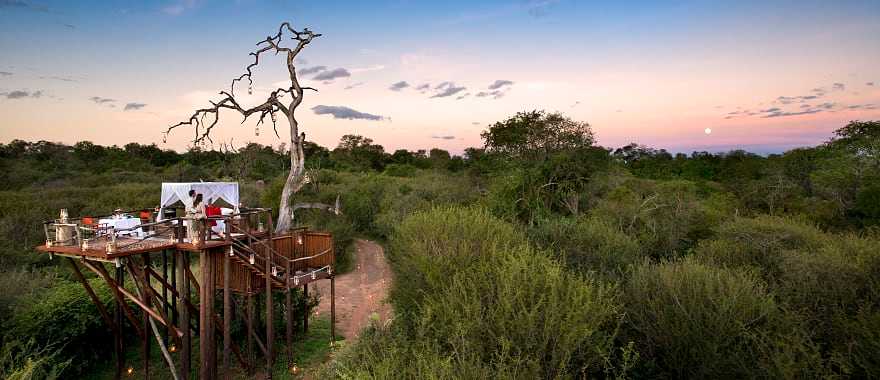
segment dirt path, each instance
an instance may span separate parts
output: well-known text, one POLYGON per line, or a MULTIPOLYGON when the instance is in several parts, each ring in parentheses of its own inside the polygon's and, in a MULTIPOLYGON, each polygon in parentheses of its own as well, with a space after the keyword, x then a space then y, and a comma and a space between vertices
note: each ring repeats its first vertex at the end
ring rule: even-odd
MULTIPOLYGON (((348 340, 354 340, 363 328, 369 325, 371 316, 375 313, 379 316, 379 322, 384 323, 391 318, 391 307, 385 302, 387 293, 391 280, 392 273, 385 258, 383 247, 372 241, 357 239, 355 243, 355 268, 350 272, 336 276, 335 282, 336 300, 336 327, 338 332, 348 340)), ((330 286, 329 281, 319 281, 315 289, 321 296, 321 300, 316 312, 321 315, 330 315, 330 286)))

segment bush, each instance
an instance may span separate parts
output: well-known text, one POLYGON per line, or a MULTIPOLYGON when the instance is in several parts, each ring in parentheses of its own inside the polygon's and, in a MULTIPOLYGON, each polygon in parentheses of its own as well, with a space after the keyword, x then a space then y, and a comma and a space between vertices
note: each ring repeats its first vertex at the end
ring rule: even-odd
POLYGON ((742 267, 747 266, 758 268, 768 281, 778 278, 782 270, 783 252, 793 250, 814 251, 818 249, 827 241, 825 235, 815 227, 797 219, 786 217, 760 216, 755 218, 737 218, 719 226, 713 239, 702 241, 695 250, 697 256, 701 261, 728 267, 742 267))
POLYGON ((416 174, 417 168, 411 165, 407 164, 388 164, 384 170, 384 174, 395 177, 411 177, 416 174))
POLYGON ((392 236, 390 256, 396 276, 390 299, 395 308, 395 323, 386 329, 379 328, 363 337, 361 342, 338 358, 334 370, 343 378, 516 378, 566 378, 614 372, 620 369, 612 363, 614 338, 621 316, 616 293, 612 287, 568 272, 542 252, 532 249, 523 236, 510 225, 490 215, 486 210, 477 208, 439 207, 406 218, 392 236))
POLYGON ((557 217, 540 220, 528 230, 530 239, 545 250, 553 253, 565 262, 569 268, 584 273, 592 271, 615 279, 621 277, 630 265, 638 263, 641 259, 640 250, 638 243, 612 225, 596 218, 585 217, 575 218, 565 218, 557 217))
MULTIPOLYGON (((4 323, 6 339, 32 339, 35 347, 53 347, 59 344, 57 356, 61 362, 69 358, 73 359, 65 372, 65 377, 71 377, 79 373, 92 363, 110 355, 110 348, 105 343, 112 340, 111 333, 104 324, 96 307, 83 289, 81 284, 61 281, 44 294, 20 301, 11 319, 4 323)), ((105 305, 110 303, 112 298, 110 291, 100 279, 91 279, 90 284, 105 305)), ((50 366, 58 363, 43 363, 50 366)))
POLYGON ((646 263, 635 269, 625 287, 628 331, 636 341, 639 352, 650 364, 641 368, 652 377, 699 378, 771 378, 794 374, 816 373, 816 352, 802 337, 796 323, 785 316, 758 276, 749 271, 714 268, 689 259, 680 262, 646 263))

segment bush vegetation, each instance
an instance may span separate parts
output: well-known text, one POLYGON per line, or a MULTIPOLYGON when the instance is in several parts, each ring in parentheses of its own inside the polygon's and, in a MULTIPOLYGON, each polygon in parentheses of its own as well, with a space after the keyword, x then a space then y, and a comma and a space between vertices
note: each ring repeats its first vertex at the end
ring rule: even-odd
MULTIPOLYGON (((386 241, 395 279, 389 298, 396 316, 391 324, 371 327, 327 364, 322 375, 350 378, 578 378, 590 377, 715 378, 880 378, 880 163, 880 122, 850 122, 824 144, 763 156, 745 152, 674 154, 634 143, 614 150, 598 146, 588 125, 556 113, 523 112, 490 126, 483 134, 485 147, 467 149, 460 158, 440 149, 388 152, 367 137, 348 135, 332 150, 310 143, 305 147, 310 181, 294 201, 342 202, 343 215, 300 209, 296 222, 335 233, 340 268, 351 264, 350 242, 358 235, 386 241)), ((116 208, 152 207, 158 198, 160 181, 233 180, 242 183, 242 198, 250 205, 276 208, 286 169, 285 149, 250 144, 235 151, 220 152, 192 149, 182 153, 131 143, 123 147, 15 141, 0 145, 0 321, 0 375, 11 378, 71 378, 86 373, 109 340, 86 296, 59 261, 31 252, 43 239, 40 223, 66 207, 74 215, 106 213, 116 208)), ((109 303, 107 290, 95 282, 96 291, 109 303)))

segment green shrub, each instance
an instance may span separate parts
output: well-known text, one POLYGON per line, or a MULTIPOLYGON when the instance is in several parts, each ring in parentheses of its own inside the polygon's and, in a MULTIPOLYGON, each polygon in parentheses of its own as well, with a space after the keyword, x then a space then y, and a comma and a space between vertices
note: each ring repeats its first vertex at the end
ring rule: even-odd
POLYGON ((625 287, 628 330, 637 343, 638 350, 648 364, 642 369, 654 376, 682 378, 734 378, 777 377, 786 374, 809 373, 816 370, 815 354, 796 326, 796 321, 789 320, 782 312, 758 276, 749 271, 715 268, 688 259, 681 262, 669 262, 658 264, 646 263, 635 269, 625 287))
POLYGON ((384 174, 395 177, 411 177, 416 174, 417 168, 411 165, 407 164, 388 164, 384 170, 384 174))
POLYGON ((623 367, 613 362, 615 336, 621 315, 615 290, 608 285, 569 272, 542 252, 532 249, 522 234, 511 225, 492 216, 481 208, 436 207, 430 211, 418 212, 406 218, 392 236, 389 256, 396 276, 390 299, 395 308, 395 321, 389 328, 377 330, 337 359, 334 369, 341 378, 492 378, 567 378, 617 372, 623 367))
POLYGON ((581 272, 587 272, 594 271, 604 275, 616 278, 623 275, 629 265, 638 263, 641 258, 639 244, 614 226, 596 218, 583 217, 579 218, 558 218, 541 219, 533 226, 528 229, 530 239, 542 248, 564 260, 568 267, 581 272))
POLYGON ((702 241, 695 250, 697 257, 702 261, 722 266, 733 267, 749 266, 759 268, 767 280, 776 279, 780 275, 784 251, 799 250, 811 252, 820 248, 827 240, 824 234, 815 227, 797 219, 786 217, 761 216, 754 218, 736 218, 719 226, 713 239, 702 241))
MULTIPOLYGON (((65 376, 74 376, 95 361, 110 355, 110 348, 105 343, 112 340, 110 331, 105 325, 92 301, 79 283, 60 281, 46 293, 19 301, 12 318, 4 323, 7 339, 32 339, 37 347, 52 347, 60 345, 57 357, 61 362, 73 358, 66 370, 65 376)), ((93 279, 89 281, 99 298, 107 305, 111 302, 112 296, 109 290, 100 279, 93 279)))

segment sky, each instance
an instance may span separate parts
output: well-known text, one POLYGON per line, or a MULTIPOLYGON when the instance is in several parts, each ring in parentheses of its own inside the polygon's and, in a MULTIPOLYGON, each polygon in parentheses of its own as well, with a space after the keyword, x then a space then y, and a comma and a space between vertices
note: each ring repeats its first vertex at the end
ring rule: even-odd
MULTIPOLYGON (((70 144, 85 140, 105 145, 139 142, 182 151, 194 140, 193 129, 175 129, 164 143, 162 132, 219 96, 253 59, 248 54, 284 21, 322 34, 301 52, 296 63, 301 83, 319 91, 307 92, 295 115, 308 140, 333 148, 344 134, 368 136, 388 150, 442 148, 458 154, 468 147, 481 146, 480 133, 496 122, 525 110, 557 111, 591 124, 601 146, 618 147, 633 142, 675 152, 745 150, 763 154, 822 143, 850 120, 880 120, 880 1, 619 1, 597 2, 562 0, 463 1, 241 1, 169 0, 152 2, 0 0, 0 143, 15 139, 56 141, 70 144)), ((239 147, 251 141, 276 146, 290 138, 285 124, 279 123, 279 139, 268 124, 255 128, 256 117, 245 122, 232 110, 222 113, 212 140, 239 147)), ((271 57, 255 69, 253 95, 238 86, 236 93, 243 105, 260 105, 272 89, 289 86, 282 57, 271 57)))

